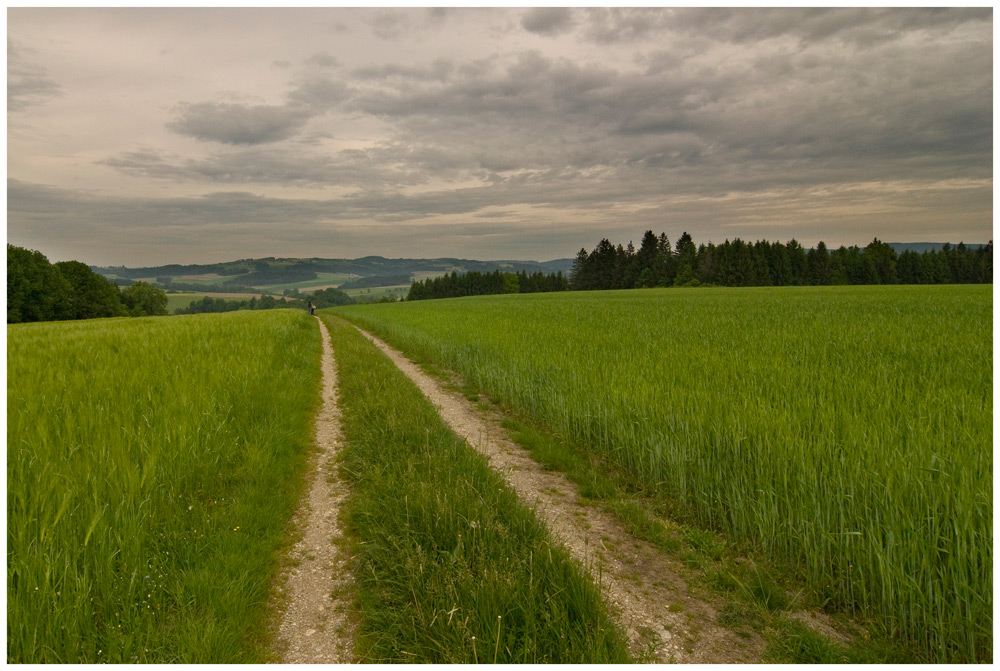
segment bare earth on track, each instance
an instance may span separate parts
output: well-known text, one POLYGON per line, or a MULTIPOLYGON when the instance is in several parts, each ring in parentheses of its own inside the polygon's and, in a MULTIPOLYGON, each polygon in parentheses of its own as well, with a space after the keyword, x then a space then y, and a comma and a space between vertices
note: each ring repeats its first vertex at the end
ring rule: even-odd
POLYGON ((277 633, 277 652, 283 663, 348 663, 354 661, 354 627, 348 615, 352 576, 347 552, 338 518, 340 504, 347 495, 346 485, 339 478, 332 460, 342 443, 336 385, 337 369, 327 329, 317 317, 322 335, 322 406, 316 422, 316 444, 319 449, 311 475, 310 489, 294 519, 294 526, 303 535, 292 549, 286 563, 288 567, 278 579, 275 598, 279 608, 284 607, 277 633))
POLYGON ((434 404, 447 424, 489 460, 490 466, 502 473, 526 506, 533 507, 555 536, 596 579, 626 632, 633 654, 650 661, 689 663, 759 663, 765 645, 760 637, 754 632, 735 632, 718 625, 718 612, 713 604, 690 592, 679 563, 625 531, 616 518, 581 502, 576 486, 561 474, 545 470, 509 438, 494 414, 481 412, 461 394, 450 391, 395 349, 365 331, 361 332, 374 343, 409 377, 434 404))

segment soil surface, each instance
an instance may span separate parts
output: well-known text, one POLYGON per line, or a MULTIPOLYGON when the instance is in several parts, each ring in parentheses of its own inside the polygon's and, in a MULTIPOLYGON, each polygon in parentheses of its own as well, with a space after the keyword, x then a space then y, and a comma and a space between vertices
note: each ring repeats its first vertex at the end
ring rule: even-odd
POLYGON ((337 371, 328 331, 318 317, 322 337, 322 407, 316 421, 316 442, 318 452, 313 458, 310 489, 292 523, 301 535, 284 563, 288 567, 278 579, 278 602, 284 606, 277 634, 277 652, 283 663, 348 663, 354 661, 354 627, 348 612, 352 590, 352 575, 347 551, 338 517, 340 505, 348 491, 339 476, 333 460, 342 443, 336 385, 337 371))
POLYGON ((502 473, 524 503, 537 513, 553 534, 593 576, 612 606, 637 658, 648 662, 711 663, 759 663, 765 645, 755 632, 736 632, 719 626, 716 605, 690 592, 677 562, 627 532, 616 518, 589 505, 578 495, 577 486, 558 473, 545 470, 509 438, 497 415, 479 410, 459 392, 451 391, 397 351, 367 332, 361 331, 409 377, 434 404, 447 424, 488 459, 492 467, 502 473))

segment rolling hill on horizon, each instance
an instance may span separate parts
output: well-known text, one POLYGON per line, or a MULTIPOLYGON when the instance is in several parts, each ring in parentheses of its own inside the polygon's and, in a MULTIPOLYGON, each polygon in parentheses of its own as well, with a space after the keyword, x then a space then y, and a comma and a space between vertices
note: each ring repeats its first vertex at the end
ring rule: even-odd
POLYGON ((139 268, 90 266, 93 271, 120 285, 143 281, 156 285, 172 293, 232 293, 257 292, 292 295, 299 291, 307 293, 332 287, 344 290, 355 296, 363 293, 370 298, 386 295, 397 296, 404 294, 412 282, 456 272, 460 274, 470 272, 490 273, 495 271, 532 274, 569 273, 573 259, 560 259, 544 262, 513 260, 484 261, 454 258, 414 259, 368 256, 356 259, 294 258, 267 257, 208 264, 173 264, 139 268))
POLYGON ((110 278, 136 279, 163 276, 179 277, 214 274, 222 276, 235 276, 261 270, 266 263, 268 268, 285 268, 310 269, 316 272, 341 273, 363 277, 382 275, 394 275, 433 272, 466 272, 470 271, 491 272, 495 270, 535 272, 568 272, 574 259, 566 258, 542 262, 515 260, 496 260, 484 261, 446 257, 431 259, 399 258, 392 259, 379 256, 367 256, 355 259, 291 258, 266 257, 207 264, 169 264, 158 266, 132 268, 124 266, 89 266, 92 270, 110 278))

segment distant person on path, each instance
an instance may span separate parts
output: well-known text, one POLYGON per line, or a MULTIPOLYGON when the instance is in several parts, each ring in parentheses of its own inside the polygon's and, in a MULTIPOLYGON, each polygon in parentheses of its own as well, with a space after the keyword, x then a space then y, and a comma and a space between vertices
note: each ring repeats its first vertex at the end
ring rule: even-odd
POLYGON ((309 300, 308 305, 308 310, 310 315, 314 315, 314 311, 315 309, 314 305, 309 300))

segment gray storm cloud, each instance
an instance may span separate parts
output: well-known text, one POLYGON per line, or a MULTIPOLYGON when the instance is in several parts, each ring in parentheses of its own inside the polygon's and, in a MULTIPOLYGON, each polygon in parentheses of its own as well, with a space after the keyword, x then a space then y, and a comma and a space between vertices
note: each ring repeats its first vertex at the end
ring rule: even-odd
POLYGON ((177 133, 199 139, 237 145, 252 145, 276 142, 290 138, 299 131, 312 114, 308 109, 292 105, 280 106, 257 105, 253 106, 230 103, 184 103, 179 106, 179 115, 166 126, 177 133))
POLYGON ((555 8, 536 8, 528 10, 522 18, 521 25, 529 32, 547 35, 559 34, 568 31, 573 26, 573 16, 570 8, 553 7, 555 8))

